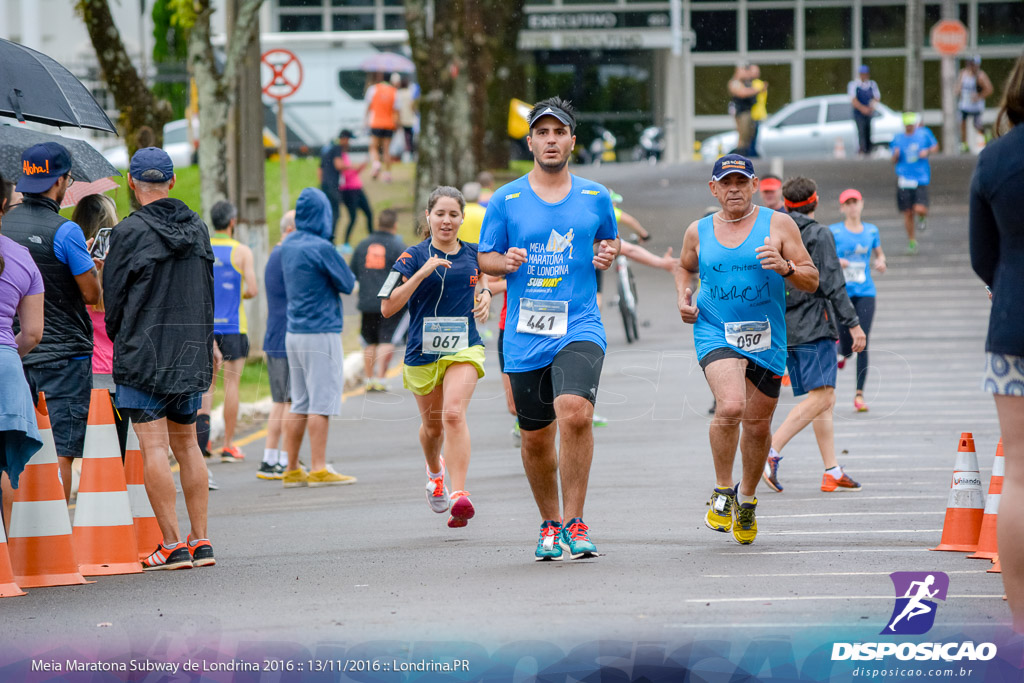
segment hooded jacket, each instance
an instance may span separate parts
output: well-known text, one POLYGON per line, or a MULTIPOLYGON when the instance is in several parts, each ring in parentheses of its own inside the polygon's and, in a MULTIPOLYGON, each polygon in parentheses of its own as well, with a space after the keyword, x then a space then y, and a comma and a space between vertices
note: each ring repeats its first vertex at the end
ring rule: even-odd
POLYGON ((343 325, 343 307, 339 295, 352 293, 355 282, 355 276, 330 240, 332 223, 332 215, 330 203, 323 191, 313 188, 305 188, 297 199, 295 221, 297 231, 281 244, 280 251, 287 301, 287 332, 298 334, 341 333, 343 325))
POLYGON ((114 342, 113 376, 115 383, 156 394, 184 394, 205 391, 211 383, 213 355, 213 254, 207 226, 199 216, 178 199, 164 198, 145 205, 122 221, 112 232, 109 252, 103 268, 105 323, 108 335, 114 342))
POLYGON ((847 293, 845 279, 839 261, 833 236, 829 229, 803 214, 791 210, 789 215, 797 224, 804 244, 819 272, 819 288, 813 293, 805 292, 794 287, 789 279, 785 280, 787 346, 791 347, 824 339, 836 340, 839 336, 834 317, 846 327, 855 327, 861 323, 847 293))

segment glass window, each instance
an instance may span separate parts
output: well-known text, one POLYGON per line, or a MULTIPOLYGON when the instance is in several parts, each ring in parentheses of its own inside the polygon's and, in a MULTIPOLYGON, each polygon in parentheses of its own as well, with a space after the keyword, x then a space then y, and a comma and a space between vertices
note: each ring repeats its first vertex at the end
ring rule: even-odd
POLYGON ((374 7, 374 0, 330 0, 333 7, 374 7))
POLYGON ((691 15, 691 26, 696 35, 695 51, 710 52, 733 51, 737 50, 737 20, 736 11, 693 11, 691 15))
POLYGON ((280 31, 285 32, 298 32, 323 31, 323 18, 321 14, 279 14, 280 31))
POLYGON ((817 124, 818 120, 820 106, 818 102, 804 106, 797 109, 788 115, 777 124, 777 127, 787 127, 801 125, 817 124))
MULTIPOLYGON (((987 99, 986 103, 987 107, 998 107, 1002 87, 1017 61, 1012 58, 984 58, 982 64, 982 69, 990 79, 995 90, 994 94, 987 99)), ((924 82, 937 84, 941 82, 941 63, 937 60, 924 61, 924 82)), ((924 92, 924 108, 929 109, 941 109, 941 88, 937 87, 929 88, 925 87, 924 92)), ((963 68, 963 62, 958 62, 957 69, 963 68)))
POLYGON ((338 81, 341 88, 352 98, 358 100, 362 100, 364 96, 366 88, 367 74, 361 70, 339 70, 338 75, 338 81))
POLYGON ((846 93, 848 84, 852 77, 851 58, 828 58, 826 59, 807 59, 805 65, 805 93, 807 97, 842 93, 846 93))
POLYGON ((978 3, 978 44, 983 45, 1001 44, 1018 45, 1024 40, 1024 2, 1018 0, 1014 2, 978 3))
POLYGON ((322 8, 323 4, 323 0, 278 0, 277 4, 280 7, 290 7, 313 8, 322 8))
MULTIPOLYGON (((697 86, 695 90, 695 115, 722 115, 727 114, 730 97, 727 90, 727 85, 734 72, 734 66, 694 66, 694 79, 697 86)), ((769 103, 773 96, 769 92, 769 103)))
POLYGON ((768 114, 773 113, 789 103, 791 90, 791 65, 787 64, 759 64, 761 79, 768 84, 768 98, 766 104, 768 114))
POLYGON ((839 103, 828 103, 826 113, 826 123, 832 123, 850 121, 852 120, 852 106, 848 101, 839 103))
POLYGON ((170 128, 165 130, 163 142, 165 146, 171 144, 187 142, 188 134, 188 126, 179 126, 181 127, 170 128))
POLYGON ((866 58, 865 63, 870 67, 870 78, 878 84, 881 97, 881 101, 898 111, 902 110, 903 104, 905 76, 905 65, 906 59, 902 57, 882 57, 880 58, 866 58))
POLYGON ((904 47, 905 39, 905 20, 906 10, 905 6, 868 6, 862 8, 863 32, 863 48, 904 47))
POLYGON ((764 10, 748 10, 747 35, 748 49, 753 51, 764 50, 792 50, 794 46, 794 11, 787 9, 768 9, 764 10))
POLYGON ((404 13, 399 13, 395 14, 384 14, 384 28, 387 30, 404 30, 406 27, 406 19, 404 13))
POLYGON ((805 9, 805 33, 806 49, 811 50, 836 49, 848 49, 852 47, 852 10, 848 7, 814 7, 805 9))
POLYGON ((375 18, 373 14, 334 14, 332 20, 333 31, 346 31, 373 30, 376 28, 375 23, 375 18))

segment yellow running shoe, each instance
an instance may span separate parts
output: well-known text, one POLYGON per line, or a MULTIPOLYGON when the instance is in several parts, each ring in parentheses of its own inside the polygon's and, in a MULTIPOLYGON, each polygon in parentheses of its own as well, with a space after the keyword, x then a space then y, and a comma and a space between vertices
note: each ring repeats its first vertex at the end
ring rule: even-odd
POLYGON ((308 474, 305 469, 300 466, 297 470, 286 470, 283 474, 282 480, 284 488, 304 487, 308 485, 308 474))
POLYGON ((735 518, 732 531, 735 540, 741 544, 751 544, 755 540, 757 533, 757 525, 755 515, 757 500, 756 497, 752 503, 739 503, 735 505, 734 512, 735 518))
POLYGON ((355 483, 358 480, 354 477, 345 475, 336 472, 331 465, 327 465, 324 469, 310 472, 308 476, 308 487, 318 487, 336 485, 343 485, 355 483))
POLYGON ((705 523, 708 528, 721 532, 728 532, 732 527, 732 510, 735 499, 735 492, 733 488, 725 487, 716 487, 709 502, 710 508, 706 514, 705 523))

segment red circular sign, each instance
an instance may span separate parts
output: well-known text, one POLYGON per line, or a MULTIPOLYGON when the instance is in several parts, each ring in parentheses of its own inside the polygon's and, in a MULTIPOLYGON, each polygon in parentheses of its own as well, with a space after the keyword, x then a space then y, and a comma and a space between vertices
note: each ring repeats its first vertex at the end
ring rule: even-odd
POLYGON ((264 94, 275 99, 282 100, 294 94, 302 84, 303 72, 301 64, 296 55, 289 50, 277 48, 266 51, 261 57, 261 69, 262 75, 261 82, 264 83, 262 90, 264 94))
POLYGON ((955 56, 967 46, 968 38, 968 30, 960 21, 952 19, 945 19, 936 23, 931 32, 931 44, 936 51, 945 56, 955 56))

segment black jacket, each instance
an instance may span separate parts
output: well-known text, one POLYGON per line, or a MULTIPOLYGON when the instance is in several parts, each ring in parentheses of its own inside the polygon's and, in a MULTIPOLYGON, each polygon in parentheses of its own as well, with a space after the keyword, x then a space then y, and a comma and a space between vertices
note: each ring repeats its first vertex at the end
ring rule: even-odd
POLYGON ((1024 194, 1024 125, 1018 124, 1005 135, 987 144, 979 156, 972 183, 970 198, 970 252, 973 269, 984 282, 991 287, 993 295, 986 345, 988 352, 1024 357, 1024 320, 1021 297, 1024 292, 1024 222, 1021 218, 1021 198, 1024 194))
POLYGON ((114 343, 113 379, 116 383, 157 394, 181 394, 205 391, 210 385, 212 373, 214 258, 207 227, 200 217, 178 199, 165 198, 148 204, 124 219, 112 232, 110 248, 103 270, 106 331, 114 343))
MULTIPOLYGON (((45 289, 44 298, 44 329, 41 341, 22 361, 28 367, 72 358, 92 356, 93 351, 93 328, 79 286, 68 265, 59 261, 54 252, 55 238, 61 227, 69 221, 58 214, 59 203, 46 197, 35 195, 26 195, 21 203, 9 211, 3 220, 3 233, 12 240, 27 248, 40 271, 45 289)), ((16 323, 14 329, 18 331, 19 327, 16 323)))
POLYGON ((845 279, 839 261, 833 236, 828 228, 799 212, 790 212, 790 216, 796 223, 800 230, 802 240, 819 272, 819 287, 813 294, 796 289, 787 278, 786 283, 786 312, 787 346, 792 347, 826 338, 834 340, 839 339, 834 317, 845 327, 854 327, 861 324, 847 293, 845 279))

